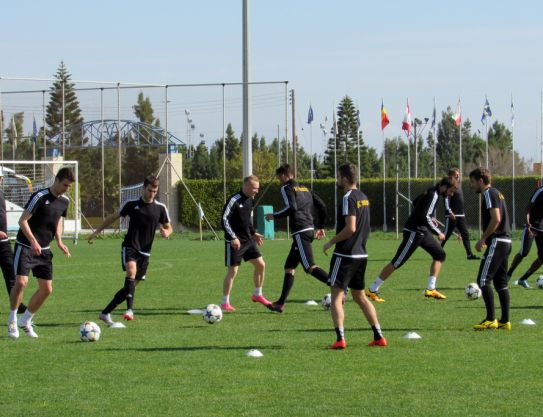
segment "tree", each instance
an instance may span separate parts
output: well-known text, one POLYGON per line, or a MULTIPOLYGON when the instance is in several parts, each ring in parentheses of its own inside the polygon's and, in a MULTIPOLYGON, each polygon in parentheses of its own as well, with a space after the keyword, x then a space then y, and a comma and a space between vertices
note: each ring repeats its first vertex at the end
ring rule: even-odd
POLYGON ((55 76, 56 79, 50 89, 50 99, 46 111, 47 136, 50 138, 62 132, 62 105, 63 101, 62 90, 62 84, 64 84, 64 114, 66 135, 70 134, 71 145, 83 145, 80 126, 83 122, 80 106, 74 90, 74 83, 70 82, 71 76, 62 60, 55 76))

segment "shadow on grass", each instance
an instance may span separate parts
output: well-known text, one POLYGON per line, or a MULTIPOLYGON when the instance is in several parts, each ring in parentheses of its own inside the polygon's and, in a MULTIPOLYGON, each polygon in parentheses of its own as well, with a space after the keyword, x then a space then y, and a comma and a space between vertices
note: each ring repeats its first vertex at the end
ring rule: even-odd
POLYGON ((223 346, 203 345, 198 346, 188 346, 172 347, 150 348, 115 348, 101 349, 107 351, 126 351, 149 352, 167 352, 178 351, 182 352, 201 351, 226 350, 226 351, 230 350, 234 351, 241 350, 245 351, 253 349, 266 350, 278 350, 285 349, 285 347, 280 345, 252 346, 223 346))

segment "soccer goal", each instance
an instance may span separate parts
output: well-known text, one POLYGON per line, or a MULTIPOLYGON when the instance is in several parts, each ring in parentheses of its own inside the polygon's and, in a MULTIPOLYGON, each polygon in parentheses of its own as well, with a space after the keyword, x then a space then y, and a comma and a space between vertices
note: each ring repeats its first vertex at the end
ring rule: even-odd
POLYGON ((75 182, 66 195, 70 200, 67 215, 63 222, 63 236, 70 236, 76 244, 81 226, 80 200, 79 193, 78 162, 58 160, 54 161, 8 161, 0 161, 0 168, 3 173, 2 189, 6 203, 8 233, 12 234, 19 230, 18 221, 32 193, 52 185, 56 174, 61 168, 66 167, 71 168, 75 176, 75 182))

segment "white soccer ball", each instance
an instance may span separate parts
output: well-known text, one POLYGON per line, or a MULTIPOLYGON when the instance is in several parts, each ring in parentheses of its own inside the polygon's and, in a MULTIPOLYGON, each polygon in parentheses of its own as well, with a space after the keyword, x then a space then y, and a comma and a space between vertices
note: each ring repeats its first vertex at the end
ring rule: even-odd
POLYGON ((203 312, 203 318, 207 323, 212 324, 219 322, 222 319, 223 315, 221 308, 217 305, 213 304, 208 304, 210 305, 207 305, 203 312))
POLYGON ((542 289, 543 289, 543 275, 539 275, 536 280, 536 284, 537 288, 542 289))
POLYGON ((466 297, 471 300, 474 300, 480 298, 482 294, 482 292, 478 285, 475 283, 471 283, 466 286, 465 291, 466 297))
POLYGON ((322 297, 321 304, 324 310, 329 310, 331 306, 331 294, 329 293, 327 294, 326 294, 322 297))
POLYGON ((80 339, 85 342, 94 342, 100 340, 101 331, 100 327, 94 322, 90 321, 85 321, 80 327, 80 339))

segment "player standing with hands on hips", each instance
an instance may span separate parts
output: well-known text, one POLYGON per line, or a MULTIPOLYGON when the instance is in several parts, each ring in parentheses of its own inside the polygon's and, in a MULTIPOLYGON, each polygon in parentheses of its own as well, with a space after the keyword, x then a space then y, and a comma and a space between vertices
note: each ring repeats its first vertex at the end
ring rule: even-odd
POLYGON ((70 256, 69 249, 62 243, 60 218, 66 216, 69 200, 64 194, 68 191, 75 180, 74 173, 66 167, 59 170, 51 187, 40 190, 31 195, 19 220, 20 229, 17 235, 14 253, 14 269, 16 276, 16 281, 10 293, 10 310, 8 324, 8 336, 16 340, 19 336, 18 325, 23 328, 26 334, 33 339, 38 337, 32 326, 32 318, 52 292, 53 267, 52 262, 53 254, 50 248, 51 241, 55 238, 59 248, 66 256, 70 256), (29 300, 26 311, 17 324, 17 310, 21 303, 28 280, 30 270, 38 281, 38 289, 29 300))
POLYGON ((356 166, 352 164, 346 164, 339 167, 338 172, 338 184, 344 189, 345 193, 339 204, 336 225, 336 235, 323 245, 324 255, 335 243, 335 247, 331 261, 329 277, 332 293, 331 311, 337 338, 331 349, 343 349, 347 347, 344 335, 344 316, 343 299, 345 290, 350 287, 353 299, 358 304, 371 327, 375 338, 368 346, 387 346, 387 340, 383 337, 374 306, 364 294, 365 280, 365 273, 367 262, 366 244, 370 231, 370 212, 369 201, 365 194, 358 189, 356 185, 358 174, 356 166))

